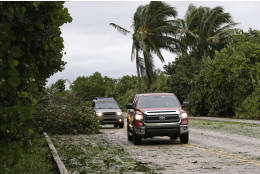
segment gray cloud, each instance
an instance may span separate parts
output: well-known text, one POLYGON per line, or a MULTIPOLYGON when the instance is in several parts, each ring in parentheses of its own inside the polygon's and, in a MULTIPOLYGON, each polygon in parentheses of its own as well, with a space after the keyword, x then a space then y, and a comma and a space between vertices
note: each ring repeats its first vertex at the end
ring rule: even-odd
MULTIPOLYGON (((97 71, 102 73, 104 75, 115 78, 119 78, 125 75, 136 75, 136 70, 135 63, 130 61, 131 47, 131 37, 122 35, 108 25, 111 22, 116 23, 126 28, 131 29, 132 18, 135 11, 138 6, 149 2, 95 2, 88 1, 86 2, 66 2, 65 5, 68 9, 73 19, 72 23, 62 26, 62 30, 66 55, 64 56, 63 60, 67 62, 64 71, 56 73, 48 79, 48 86, 59 79, 67 79, 71 81, 75 80, 78 76, 89 75, 97 71)), ((260 2, 197 2, 171 1, 167 3, 177 8, 179 18, 183 17, 189 4, 192 3, 197 6, 206 6, 211 7, 220 6, 224 7, 225 11, 231 13, 232 16, 235 22, 239 22, 238 27, 248 31, 249 28, 260 29, 260 23, 258 19, 260 15, 260 2)), ((165 59, 165 63, 161 63, 155 56, 155 62, 156 68, 162 69, 163 65, 174 60, 174 55, 164 51, 163 54, 165 59)))

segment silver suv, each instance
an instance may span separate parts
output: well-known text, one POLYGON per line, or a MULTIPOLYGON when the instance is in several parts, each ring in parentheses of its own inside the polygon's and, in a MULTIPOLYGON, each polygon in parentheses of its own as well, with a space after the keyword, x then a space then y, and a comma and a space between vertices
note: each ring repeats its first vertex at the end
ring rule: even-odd
POLYGON ((121 110, 114 98, 104 98, 98 97, 93 100, 93 107, 95 116, 99 119, 101 124, 113 124, 116 129, 119 125, 119 128, 123 128, 124 126, 124 118, 121 110))

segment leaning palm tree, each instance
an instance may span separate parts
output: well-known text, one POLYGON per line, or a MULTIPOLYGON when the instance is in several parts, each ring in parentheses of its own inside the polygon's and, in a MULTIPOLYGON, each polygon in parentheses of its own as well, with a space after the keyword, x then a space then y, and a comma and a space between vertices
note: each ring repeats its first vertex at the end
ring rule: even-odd
POLYGON ((184 19, 178 19, 180 37, 179 38, 182 45, 181 50, 182 54, 195 53, 200 58, 209 56, 213 58, 215 51, 223 48, 228 41, 230 32, 234 31, 233 27, 237 24, 232 21, 232 17, 229 13, 225 13, 222 7, 216 7, 211 9, 207 7, 200 7, 198 8, 191 4, 189 6, 184 19))
POLYGON ((140 62, 144 62, 143 61, 141 57, 140 58, 138 52, 139 54, 140 49, 138 45, 138 41, 134 39, 136 38, 134 37, 135 33, 134 32, 132 33, 128 30, 114 23, 110 23, 109 25, 110 25, 116 29, 121 33, 125 35, 127 35, 131 34, 132 36, 132 47, 131 56, 131 60, 132 62, 135 58, 136 62, 137 75, 138 81, 138 91, 140 94, 142 90, 141 89, 141 75, 144 70, 144 66, 141 65, 144 65, 140 62))
POLYGON ((132 42, 131 60, 132 62, 135 58, 136 62, 136 67, 138 83, 137 82, 138 86, 138 92, 140 93, 142 92, 141 85, 141 77, 140 72, 143 71, 144 66, 141 66, 143 65, 139 62, 142 62, 142 58, 141 57, 140 58, 138 52, 139 54, 140 49, 138 45, 138 41, 134 38, 135 33, 134 32, 132 33, 128 30, 114 23, 109 23, 109 25, 110 25, 116 29, 116 30, 125 35, 127 35, 131 34, 132 36, 133 41, 132 42))
MULTIPOLYGON (((170 6, 163 2, 157 1, 152 1, 147 5, 143 6, 139 6, 135 12, 132 26, 133 28, 132 37, 133 41, 131 59, 136 59, 138 79, 140 76, 140 58, 139 54, 142 53, 145 67, 145 74, 148 84, 147 82, 148 90, 152 83, 154 75, 154 71, 153 54, 156 54, 161 61, 164 62, 164 59, 161 53, 161 49, 168 50, 172 52, 176 51, 175 46, 177 39, 174 38, 175 31, 177 31, 176 21, 172 19, 175 18, 177 14, 175 8, 170 6)), ((130 32, 122 27, 113 23, 109 23, 115 28, 122 33, 126 34, 130 32)), ((139 90, 140 93, 140 87, 139 90)))

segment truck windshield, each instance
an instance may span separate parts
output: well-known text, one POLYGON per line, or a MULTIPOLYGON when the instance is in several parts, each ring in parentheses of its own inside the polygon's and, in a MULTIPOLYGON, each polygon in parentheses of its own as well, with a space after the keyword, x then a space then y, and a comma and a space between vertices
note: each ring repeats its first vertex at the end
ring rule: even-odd
POLYGON ((98 109, 119 109, 119 107, 116 102, 108 101, 99 101, 101 102, 96 102, 95 108, 98 109))
POLYGON ((174 95, 169 95, 171 96, 140 96, 138 100, 137 107, 138 108, 151 108, 168 107, 180 107, 180 104, 178 100, 174 95))

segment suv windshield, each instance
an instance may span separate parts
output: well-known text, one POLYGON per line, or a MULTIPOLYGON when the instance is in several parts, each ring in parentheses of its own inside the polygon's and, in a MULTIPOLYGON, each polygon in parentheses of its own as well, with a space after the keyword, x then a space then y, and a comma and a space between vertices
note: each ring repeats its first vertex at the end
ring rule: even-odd
POLYGON ((98 101, 100 102, 96 102, 95 107, 97 109, 119 109, 119 107, 116 102, 112 101, 98 101))
POLYGON ((180 107, 180 105, 177 98, 173 95, 169 95, 171 96, 143 96, 139 97, 137 105, 137 108, 150 108, 167 107, 180 107))

